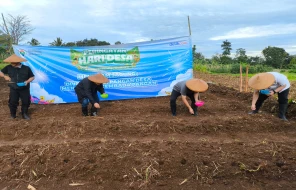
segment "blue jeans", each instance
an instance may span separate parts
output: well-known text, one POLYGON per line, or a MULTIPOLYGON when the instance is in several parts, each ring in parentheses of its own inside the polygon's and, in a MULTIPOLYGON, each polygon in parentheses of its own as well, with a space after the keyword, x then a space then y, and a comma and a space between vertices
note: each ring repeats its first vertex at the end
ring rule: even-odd
POLYGON ((83 99, 81 105, 82 103, 82 107, 87 107, 89 103, 89 99, 87 98, 85 98, 83 99))

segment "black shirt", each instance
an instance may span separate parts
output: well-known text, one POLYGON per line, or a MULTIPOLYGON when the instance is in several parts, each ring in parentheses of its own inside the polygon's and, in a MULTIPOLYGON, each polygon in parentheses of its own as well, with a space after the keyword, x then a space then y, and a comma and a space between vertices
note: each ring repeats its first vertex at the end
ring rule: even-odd
POLYGON ((25 86, 20 87, 15 83, 24 82, 30 78, 35 76, 34 75, 32 71, 29 67, 25 65, 21 65, 21 67, 13 67, 12 65, 8 65, 2 69, 1 72, 8 75, 11 79, 11 82, 15 82, 13 83, 9 83, 8 86, 15 89, 26 89, 30 88, 30 83, 29 83, 25 86))
POLYGON ((100 102, 99 101, 97 94, 98 90, 101 94, 105 93, 105 91, 103 85, 104 84, 101 84, 97 85, 97 84, 91 81, 87 78, 85 78, 79 82, 75 88, 75 92, 76 92, 79 98, 79 99, 84 98, 88 98, 92 104, 100 102))

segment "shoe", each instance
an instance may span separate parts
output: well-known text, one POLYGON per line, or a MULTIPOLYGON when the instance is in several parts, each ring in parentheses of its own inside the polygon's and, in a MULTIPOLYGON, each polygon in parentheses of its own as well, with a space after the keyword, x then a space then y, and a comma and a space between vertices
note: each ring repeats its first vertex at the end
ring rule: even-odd
POLYGON ((92 116, 97 116, 97 112, 93 112, 89 115, 92 116))
POLYGON ((22 113, 22 118, 26 120, 30 120, 30 118, 25 112, 23 115, 22 113))
POLYGON ((257 114, 259 112, 256 110, 254 110, 248 113, 249 114, 251 115, 252 114, 257 114))
POLYGON ((16 115, 12 114, 11 114, 10 118, 13 119, 17 118, 16 117, 16 115))
POLYGON ((284 116, 280 117, 279 118, 284 121, 288 121, 286 117, 284 116))

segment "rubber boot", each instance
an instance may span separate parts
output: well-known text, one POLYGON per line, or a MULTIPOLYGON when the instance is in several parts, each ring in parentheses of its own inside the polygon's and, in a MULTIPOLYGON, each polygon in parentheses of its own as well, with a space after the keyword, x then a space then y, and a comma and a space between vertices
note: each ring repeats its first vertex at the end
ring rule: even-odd
POLYGON ((247 114, 257 114, 258 112, 258 110, 252 110, 252 111, 247 114))
POLYGON ((82 107, 82 116, 88 116, 88 108, 86 107, 82 107))
POLYGON ((176 108, 177 110, 176 105, 176 101, 170 101, 170 104, 172 116, 176 116, 176 108))
POLYGON ((10 117, 11 119, 15 119, 16 117, 16 109, 14 108, 9 107, 10 109, 10 117))
POLYGON ((288 121, 285 115, 286 115, 286 111, 287 111, 288 104, 279 104, 279 118, 285 121, 288 121))
POLYGON ((91 111, 90 117, 91 116, 97 116, 97 108, 96 108, 93 106, 92 106, 90 111, 91 111))
POLYGON ((30 117, 28 115, 28 109, 26 108, 22 108, 22 118, 26 120, 30 120, 30 117))

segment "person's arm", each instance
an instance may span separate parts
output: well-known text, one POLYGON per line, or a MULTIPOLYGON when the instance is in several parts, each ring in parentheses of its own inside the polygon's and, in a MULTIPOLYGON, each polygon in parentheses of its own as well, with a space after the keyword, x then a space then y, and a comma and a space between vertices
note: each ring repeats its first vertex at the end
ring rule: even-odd
POLYGON ((100 94, 104 94, 105 92, 105 88, 104 90, 103 84, 99 84, 101 85, 98 85, 97 91, 101 92, 100 93, 100 94))
POLYGON ((251 109, 254 110, 256 110, 256 103, 258 99, 259 95, 259 91, 258 90, 254 90, 252 101, 251 109))
POLYGON ((183 103, 184 103, 189 110, 191 107, 188 102, 186 97, 188 96, 181 95, 183 103))
POLYGON ((274 94, 279 92, 285 88, 286 86, 286 84, 285 84, 281 86, 279 86, 279 87, 275 89, 270 92, 270 95, 274 95, 274 94))
POLYGON ((27 80, 25 81, 26 85, 31 82, 35 79, 34 75, 33 77, 31 77, 27 80))
POLYGON ((190 105, 189 104, 187 100, 187 95, 186 97, 187 92, 187 88, 185 84, 183 85, 185 86, 182 86, 180 91, 182 100, 183 102, 186 106, 191 114, 194 114, 194 112, 190 105))
POLYGON ((30 68, 29 66, 28 75, 29 79, 23 82, 27 83, 26 84, 26 85, 31 82, 35 79, 35 77, 31 69, 30 68))
POLYGON ((11 78, 10 77, 6 75, 4 75, 8 73, 8 69, 6 65, 0 72, 0 77, 2 77, 7 81, 11 81, 11 78))

